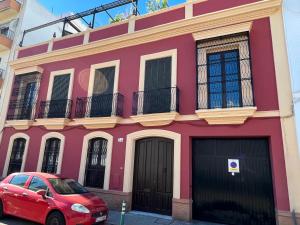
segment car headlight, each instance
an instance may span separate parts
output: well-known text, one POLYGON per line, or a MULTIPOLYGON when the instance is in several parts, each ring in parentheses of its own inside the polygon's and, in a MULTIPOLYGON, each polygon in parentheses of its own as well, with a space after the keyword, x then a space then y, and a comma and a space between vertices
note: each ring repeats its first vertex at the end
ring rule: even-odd
POLYGON ((88 209, 84 206, 80 204, 73 204, 71 207, 72 210, 80 213, 84 213, 86 214, 90 213, 90 210, 88 209))

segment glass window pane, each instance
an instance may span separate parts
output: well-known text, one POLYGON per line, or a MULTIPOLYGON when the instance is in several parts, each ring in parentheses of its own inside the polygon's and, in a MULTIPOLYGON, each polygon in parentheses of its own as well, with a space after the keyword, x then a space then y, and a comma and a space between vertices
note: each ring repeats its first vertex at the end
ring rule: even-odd
POLYGON ((31 181, 28 189, 37 192, 35 191, 43 190, 47 190, 48 188, 46 184, 45 185, 44 181, 37 177, 33 177, 33 179, 31 181))
POLYGON ((240 106, 240 85, 239 58, 239 54, 238 50, 232 50, 230 51, 220 52, 208 54, 207 58, 208 62, 207 63, 209 87, 209 108, 235 107, 240 106))
POLYGON ((29 177, 28 175, 17 175, 15 176, 11 179, 10 184, 11 184, 22 187, 24 186, 29 177))

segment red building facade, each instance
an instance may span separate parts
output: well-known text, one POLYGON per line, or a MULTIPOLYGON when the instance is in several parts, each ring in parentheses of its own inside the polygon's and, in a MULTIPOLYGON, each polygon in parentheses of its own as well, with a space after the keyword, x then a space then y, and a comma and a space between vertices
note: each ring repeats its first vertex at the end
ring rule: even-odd
POLYGON ((190 2, 150 15, 133 17, 126 21, 99 29, 88 31, 19 50, 18 57, 12 64, 15 76, 12 86, 6 121, 0 148, 0 166, 4 176, 14 171, 40 171, 60 174, 75 179, 105 199, 111 208, 119 208, 122 201, 126 200, 129 209, 169 215, 184 220, 197 219, 223 223, 246 224, 287 224, 291 222, 290 217, 291 206, 288 185, 276 74, 272 17, 281 8, 280 1, 269 0, 263 1, 246 0, 224 1, 209 0, 190 2))

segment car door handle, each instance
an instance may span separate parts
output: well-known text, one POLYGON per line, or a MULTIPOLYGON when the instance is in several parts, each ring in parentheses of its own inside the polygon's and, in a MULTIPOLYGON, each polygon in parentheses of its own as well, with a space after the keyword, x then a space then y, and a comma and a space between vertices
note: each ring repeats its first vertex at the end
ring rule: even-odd
POLYGON ((25 192, 21 194, 24 196, 27 197, 29 195, 25 192))
POLYGON ((3 187, 3 190, 7 191, 9 189, 7 187, 3 187))

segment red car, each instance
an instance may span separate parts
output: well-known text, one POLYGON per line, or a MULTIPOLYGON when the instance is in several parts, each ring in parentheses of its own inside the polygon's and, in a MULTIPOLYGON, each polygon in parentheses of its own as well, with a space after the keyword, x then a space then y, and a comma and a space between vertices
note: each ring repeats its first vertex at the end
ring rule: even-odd
POLYGON ((108 209, 106 203, 101 199, 87 190, 77 182, 71 179, 63 178, 56 175, 47 174, 43 173, 32 172, 28 173, 15 173, 10 175, 0 183, 0 218, 6 215, 11 215, 43 224, 50 225, 94 225, 103 224, 107 219, 108 209))

